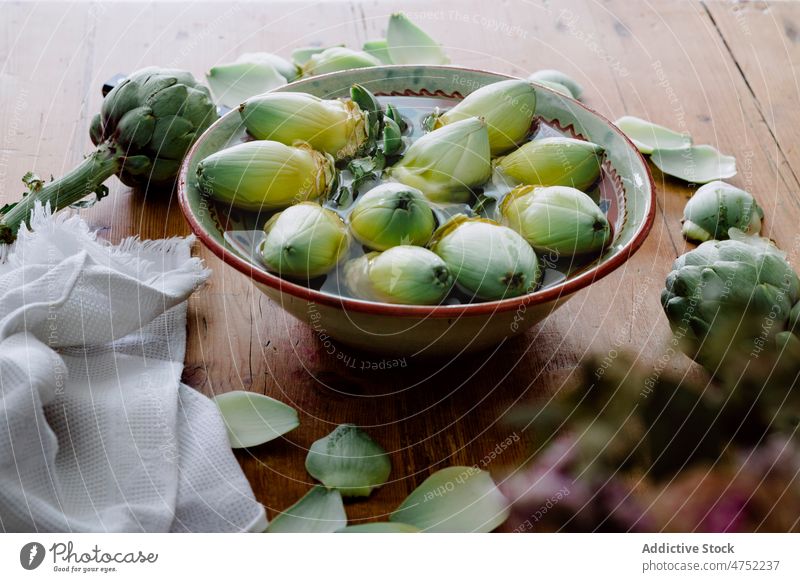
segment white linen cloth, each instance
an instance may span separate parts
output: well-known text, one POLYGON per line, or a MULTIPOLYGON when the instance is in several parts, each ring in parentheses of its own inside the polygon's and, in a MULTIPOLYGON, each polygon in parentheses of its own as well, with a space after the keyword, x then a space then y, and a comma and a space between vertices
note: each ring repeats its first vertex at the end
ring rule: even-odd
POLYGON ((116 247, 100 242, 78 216, 51 215, 39 206, 34 212, 30 230, 23 228, 0 267, 0 531, 79 532, 134 531, 264 531, 266 518, 231 451, 223 422, 214 402, 180 382, 185 350, 186 299, 208 276, 199 259, 190 257, 191 238, 143 242, 131 238, 116 247))

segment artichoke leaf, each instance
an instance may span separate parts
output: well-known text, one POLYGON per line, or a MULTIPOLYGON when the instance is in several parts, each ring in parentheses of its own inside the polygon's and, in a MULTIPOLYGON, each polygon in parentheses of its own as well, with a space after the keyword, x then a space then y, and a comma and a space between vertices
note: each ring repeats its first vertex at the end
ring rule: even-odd
POLYGON ((344 497, 366 497, 376 488, 385 483, 391 470, 391 463, 385 450, 371 439, 364 431, 351 424, 342 424, 327 436, 314 442, 310 448, 305 462, 308 473, 329 488, 338 489, 344 497))
POLYGON ((702 184, 717 180, 728 179, 737 174, 735 157, 722 154, 711 145, 699 145, 680 148, 662 149, 654 149, 651 155, 651 161, 665 174, 679 178, 688 182, 702 184))
POLYGON ((576 80, 565 73, 554 69, 544 69, 532 73, 527 79, 539 83, 555 83, 564 87, 569 91, 571 98, 580 99, 583 93, 583 88, 576 80))

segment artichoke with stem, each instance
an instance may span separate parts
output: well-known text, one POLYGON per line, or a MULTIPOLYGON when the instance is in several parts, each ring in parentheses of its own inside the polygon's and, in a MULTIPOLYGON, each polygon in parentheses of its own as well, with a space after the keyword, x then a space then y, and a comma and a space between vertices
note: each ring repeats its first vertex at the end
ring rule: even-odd
POLYGON ((172 187, 183 157, 191 145, 218 117, 207 88, 197 82, 190 72, 150 67, 133 73, 110 91, 102 103, 101 112, 91 120, 90 136, 97 149, 86 157, 77 167, 60 179, 46 184, 39 180, 26 180, 30 190, 18 203, 4 207, 0 222, 0 242, 12 243, 21 224, 28 221, 35 203, 49 204, 54 211, 71 205, 93 193, 100 199, 109 192, 103 182, 115 173, 124 184, 133 187, 172 187))
POLYGON ((522 236, 513 230, 488 219, 480 218, 469 218, 464 215, 457 215, 436 230, 429 245, 431 250, 443 259, 462 291, 476 298, 490 301, 519 296, 534 291, 540 281, 541 269, 538 259, 533 249, 522 236))

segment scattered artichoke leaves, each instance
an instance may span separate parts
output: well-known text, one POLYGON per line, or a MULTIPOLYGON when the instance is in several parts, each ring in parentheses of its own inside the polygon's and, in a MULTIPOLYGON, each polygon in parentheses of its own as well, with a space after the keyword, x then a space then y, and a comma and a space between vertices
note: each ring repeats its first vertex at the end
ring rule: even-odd
POLYGON ((535 72, 529 75, 528 79, 534 82, 543 84, 548 83, 555 83, 564 87, 569 91, 571 97, 575 99, 580 99, 583 94, 583 88, 576 80, 565 73, 554 69, 543 69, 535 72))
POLYGON ((372 523, 359 524, 346 527, 337 531, 336 533, 420 533, 419 529, 408 524, 392 522, 374 522, 372 523))
POLYGON ((388 65, 392 64, 391 58, 388 51, 388 43, 386 39, 373 39, 365 42, 362 47, 363 51, 377 58, 383 64, 388 65))
POLYGON ((392 64, 401 65, 411 64, 416 65, 428 64, 435 65, 449 64, 449 60, 440 44, 435 41, 404 14, 399 12, 391 15, 389 21, 386 40, 387 44, 387 51, 392 64))
POLYGON ((426 532, 450 533, 489 532, 495 529, 505 522, 509 515, 509 502, 499 490, 488 472, 473 467, 453 466, 438 471, 429 477, 404 500, 401 504, 390 516, 390 522, 407 524, 426 532))
POLYGON ((698 145, 679 148, 655 149, 651 152, 651 161, 665 174, 676 177, 691 183, 704 184, 709 182, 731 178, 737 174, 735 157, 722 154, 711 145, 698 145))
POLYGON ((233 391, 216 396, 213 400, 217 405, 223 418, 232 448, 243 448, 261 445, 293 430, 299 426, 298 413, 291 407, 275 399, 263 395, 245 391, 233 391))
POLYGON ((308 493, 297 502, 279 515, 270 523, 266 531, 268 533, 333 533, 346 527, 347 519, 341 495, 338 490, 330 489, 320 486, 314 486, 308 493))
POLYGON ((680 133, 665 127, 634 116, 624 116, 613 122, 634 144, 642 154, 652 154, 655 149, 676 149, 689 147, 693 144, 692 137, 687 133, 680 133))
MULTIPOLYGON (((235 62, 212 67, 206 75, 207 82, 216 99, 217 104, 232 109, 236 108, 247 99, 287 84, 289 79, 278 71, 274 65, 264 60, 239 60, 235 62)), ((242 55, 245 57, 253 55, 242 55)))
POLYGON ((387 452, 359 428, 351 424, 342 424, 327 436, 314 442, 309 449, 305 464, 308 473, 322 483, 325 487, 338 490, 344 497, 368 497, 373 490, 386 482, 391 471, 391 463, 387 452))

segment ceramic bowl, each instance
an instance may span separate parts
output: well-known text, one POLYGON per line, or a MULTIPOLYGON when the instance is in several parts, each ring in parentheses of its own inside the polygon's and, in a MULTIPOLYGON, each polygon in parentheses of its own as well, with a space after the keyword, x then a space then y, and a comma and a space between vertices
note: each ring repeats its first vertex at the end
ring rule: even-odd
MULTIPOLYGON (((194 176, 197 163, 210 154, 247 138, 237 110, 224 115, 200 137, 183 161, 179 183, 180 204, 193 231, 208 248, 230 266, 249 278, 255 285, 291 315, 309 324, 324 343, 332 339, 364 350, 395 356, 433 355, 448 356, 487 348, 538 323, 576 292, 612 272, 628 260, 644 241, 654 221, 655 189, 647 165, 635 147, 611 122, 578 102, 538 85, 535 123, 568 136, 586 139, 606 147, 606 157, 598 194, 614 231, 614 242, 598 260, 554 284, 524 296, 499 301, 437 306, 399 306, 347 298, 284 280, 266 270, 230 233, 236 229, 237 213, 218 206, 197 188, 194 176)), ((276 91, 302 91, 326 98, 344 97, 353 83, 361 84, 380 97, 401 96, 419 98, 420 107, 449 107, 481 86, 509 78, 502 74, 454 67, 434 66, 386 66, 344 71, 303 79, 280 88, 276 91)))

